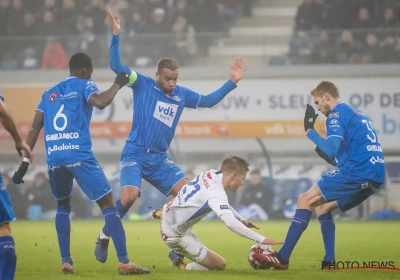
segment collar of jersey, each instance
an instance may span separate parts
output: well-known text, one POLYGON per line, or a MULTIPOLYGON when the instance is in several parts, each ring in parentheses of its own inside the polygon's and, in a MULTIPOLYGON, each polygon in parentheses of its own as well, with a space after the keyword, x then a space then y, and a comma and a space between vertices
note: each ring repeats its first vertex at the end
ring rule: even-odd
POLYGON ((338 105, 343 104, 344 104, 344 102, 338 102, 334 107, 333 109, 332 107, 332 112, 338 105))
MULTIPOLYGON (((157 84, 156 83, 153 87, 158 91, 167 97, 168 97, 162 90, 158 88, 157 84)), ((172 97, 174 95, 178 95, 177 91, 177 87, 175 87, 173 91, 171 93, 170 97, 172 97)))

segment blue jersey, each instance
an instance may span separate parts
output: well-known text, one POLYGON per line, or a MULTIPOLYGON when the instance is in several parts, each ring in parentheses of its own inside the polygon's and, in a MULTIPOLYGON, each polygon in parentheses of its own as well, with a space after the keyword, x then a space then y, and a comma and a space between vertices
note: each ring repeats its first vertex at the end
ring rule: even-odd
POLYGON ((361 111, 340 101, 333 109, 326 120, 327 134, 327 138, 332 137, 340 137, 342 141, 335 159, 335 163, 342 172, 346 173, 350 176, 359 176, 360 178, 367 179, 380 183, 384 183, 385 172, 384 157, 377 133, 368 117, 361 111))
POLYGON ((134 145, 142 146, 149 150, 156 152, 166 152, 174 136, 179 119, 183 111, 184 107, 195 108, 198 106, 201 96, 187 88, 183 87, 177 85, 169 97, 162 92, 158 87, 155 80, 149 77, 144 76, 136 72, 137 76, 136 80, 131 86, 134 93, 133 99, 134 103, 134 114, 132 126, 128 139, 122 153, 134 153, 134 145))
POLYGON ((90 95, 99 91, 95 83, 91 79, 85 80, 74 77, 70 77, 65 80, 46 90, 42 96, 42 100, 36 109, 44 113, 44 138, 47 157, 47 163, 52 166, 64 165, 83 161, 92 157, 90 131, 89 129, 93 108, 88 102, 90 95))

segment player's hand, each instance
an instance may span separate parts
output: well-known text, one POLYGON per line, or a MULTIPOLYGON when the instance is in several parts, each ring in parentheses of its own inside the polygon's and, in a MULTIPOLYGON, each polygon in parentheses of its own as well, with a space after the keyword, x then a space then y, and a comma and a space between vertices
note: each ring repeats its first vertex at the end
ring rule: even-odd
POLYGON ((259 228, 256 224, 251 221, 247 220, 242 220, 241 222, 246 226, 249 228, 252 228, 259 229, 259 228))
POLYGON ((112 33, 115 35, 119 34, 120 32, 120 19, 115 19, 110 8, 107 8, 108 17, 109 19, 110 25, 112 29, 112 33))
POLYGON ((234 63, 231 63, 230 66, 230 75, 231 79, 235 84, 240 81, 244 74, 248 66, 248 64, 244 65, 243 63, 243 59, 240 57, 236 57, 234 63))
POLYGON ((307 106, 304 119, 304 128, 306 132, 309 129, 314 129, 314 124, 318 116, 318 114, 316 114, 315 110, 311 105, 307 104, 307 106))
POLYGON ((29 159, 30 163, 32 163, 33 159, 33 154, 30 148, 24 141, 19 141, 21 142, 17 142, 15 146, 18 153, 21 158, 24 151, 25 152, 29 159))
POLYGON ((278 241, 273 239, 265 238, 261 244, 268 245, 273 245, 284 244, 284 242, 282 241, 278 241))
POLYGON ((120 89, 124 86, 129 82, 129 77, 127 73, 126 72, 122 72, 118 75, 117 76, 115 80, 115 84, 116 82, 120 87, 120 89))
POLYGON ((333 159, 331 158, 320 149, 321 148, 319 148, 317 146, 315 150, 318 155, 328 163, 332 165, 333 165, 332 162, 333 164, 333 159))
POLYGON ((18 169, 15 173, 13 177, 12 176, 12 180, 15 184, 19 184, 24 183, 23 177, 24 177, 28 169, 30 163, 23 161, 18 169))

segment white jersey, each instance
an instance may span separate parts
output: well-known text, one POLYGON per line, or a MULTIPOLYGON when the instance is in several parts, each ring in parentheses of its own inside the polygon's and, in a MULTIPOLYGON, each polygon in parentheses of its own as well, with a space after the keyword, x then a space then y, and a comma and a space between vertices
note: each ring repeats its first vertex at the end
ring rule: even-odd
POLYGON ((188 230, 213 210, 219 218, 223 213, 233 213, 230 209, 227 196, 223 186, 223 174, 215 170, 210 170, 202 173, 182 188, 178 193, 176 197, 163 207, 162 222, 168 224, 170 229, 176 234, 182 234, 188 230))

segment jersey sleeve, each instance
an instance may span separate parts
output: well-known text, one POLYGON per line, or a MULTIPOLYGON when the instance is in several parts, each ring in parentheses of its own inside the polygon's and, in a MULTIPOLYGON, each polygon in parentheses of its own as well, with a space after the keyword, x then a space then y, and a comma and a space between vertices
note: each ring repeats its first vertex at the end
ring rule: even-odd
POLYGON ((343 121, 345 117, 343 113, 335 112, 331 112, 326 121, 327 132, 326 137, 326 138, 333 137, 338 137, 342 139, 343 139, 344 135, 344 129, 345 131, 344 125, 344 121, 343 121))
POLYGON ((196 109, 197 108, 201 98, 201 95, 187 88, 183 88, 185 97, 185 107, 196 109))
POLYGON ((39 111, 44 113, 44 108, 43 95, 41 99, 41 100, 36 109, 36 111, 39 111))
POLYGON ((208 203, 210 208, 211 208, 218 217, 225 213, 231 213, 232 215, 232 211, 230 209, 227 196, 225 192, 221 189, 219 189, 216 185, 214 188, 210 190, 210 195, 208 203))
POLYGON ((88 80, 87 82, 86 80, 84 91, 84 95, 87 102, 89 102, 89 99, 91 95, 95 93, 99 93, 100 91, 97 86, 92 80, 88 80))

